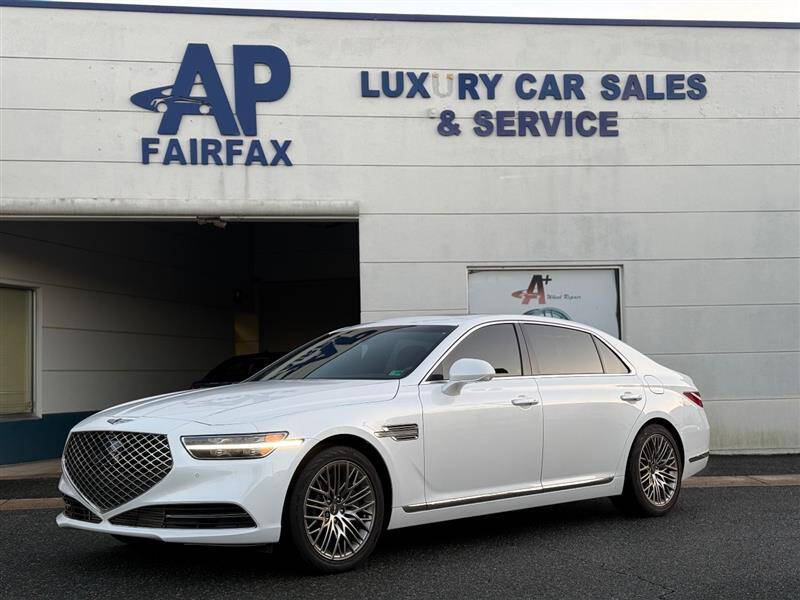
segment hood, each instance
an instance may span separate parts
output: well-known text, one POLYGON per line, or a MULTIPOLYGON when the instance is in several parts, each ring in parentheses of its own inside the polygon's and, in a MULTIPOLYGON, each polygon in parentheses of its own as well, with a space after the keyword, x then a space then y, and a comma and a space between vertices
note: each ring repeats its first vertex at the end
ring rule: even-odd
POLYGON ((214 388, 183 391, 130 402, 104 411, 102 415, 127 418, 147 417, 186 420, 212 425, 248 423, 267 417, 288 414, 336 405, 346 405, 391 399, 396 395, 399 385, 398 380, 382 381, 348 380, 289 380, 281 381, 250 382, 214 388))

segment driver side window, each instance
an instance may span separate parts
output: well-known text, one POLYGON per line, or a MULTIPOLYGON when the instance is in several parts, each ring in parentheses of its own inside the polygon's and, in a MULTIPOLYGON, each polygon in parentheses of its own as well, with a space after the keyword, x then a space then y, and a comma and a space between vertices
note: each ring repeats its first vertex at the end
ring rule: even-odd
POLYGON ((514 325, 511 323, 485 326, 469 334, 458 343, 430 375, 427 381, 440 381, 449 379, 449 370, 454 362, 462 358, 473 358, 488 361, 495 369, 498 377, 507 376, 518 376, 522 374, 522 366, 519 345, 514 325))

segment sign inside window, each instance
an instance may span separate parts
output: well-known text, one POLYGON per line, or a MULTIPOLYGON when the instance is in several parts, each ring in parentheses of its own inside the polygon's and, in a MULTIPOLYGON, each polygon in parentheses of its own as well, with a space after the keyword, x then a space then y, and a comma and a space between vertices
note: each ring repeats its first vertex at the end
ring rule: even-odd
POLYGON ((544 269, 519 269, 474 270, 469 272, 468 285, 469 313, 474 314, 524 314, 571 320, 587 324, 620 338, 619 271, 614 268, 561 269, 548 268, 544 269))

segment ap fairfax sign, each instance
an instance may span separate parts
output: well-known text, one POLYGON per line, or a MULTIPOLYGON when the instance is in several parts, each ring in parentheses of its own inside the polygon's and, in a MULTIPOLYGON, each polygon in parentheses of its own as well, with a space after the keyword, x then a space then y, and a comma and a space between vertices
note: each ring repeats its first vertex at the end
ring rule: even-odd
POLYGON ((141 137, 141 161, 144 165, 157 160, 165 165, 173 164, 210 165, 256 164, 262 166, 293 165, 287 153, 292 140, 262 140, 257 137, 256 109, 259 102, 276 102, 288 92, 291 79, 291 70, 288 58, 284 51, 273 45, 233 45, 234 99, 235 114, 207 44, 190 43, 187 47, 174 83, 138 92, 130 98, 134 104, 149 111, 162 113, 157 135, 166 137, 141 137), (184 116, 212 116, 221 136, 226 136, 224 140, 217 138, 191 138, 183 141, 175 137, 184 116), (256 82, 255 71, 256 65, 265 65, 272 74, 267 82, 256 82), (192 95, 192 88, 199 80, 205 91, 205 96, 192 95))

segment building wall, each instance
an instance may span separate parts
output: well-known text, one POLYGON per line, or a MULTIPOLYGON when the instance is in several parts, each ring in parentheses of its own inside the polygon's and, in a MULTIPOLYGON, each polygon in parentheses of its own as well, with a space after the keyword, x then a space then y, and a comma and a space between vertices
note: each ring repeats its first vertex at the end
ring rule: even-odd
MULTIPOLYGON (((716 450, 800 450, 800 32, 796 29, 640 27, 331 20, 3 8, 0 110, 3 210, 7 214, 220 215, 359 215, 362 320, 399 314, 467 312, 467 266, 621 264, 624 339, 661 362, 691 374, 704 393, 716 450), (360 98, 358 73, 364 69, 494 72, 580 72, 595 95, 601 73, 705 73, 709 92, 702 101, 602 101, 603 110, 619 110, 619 138, 440 137, 428 111, 454 107, 466 119, 477 109, 528 109, 531 105, 505 92, 493 100, 360 98), (270 137, 292 139, 292 168, 141 165, 138 139, 155 134, 159 117, 133 106, 128 98, 138 91, 173 82, 187 42, 208 42, 227 90, 232 88, 231 44, 271 44, 286 50, 292 66, 292 86, 279 102, 258 104, 258 127, 270 137)), ((184 118, 179 137, 218 136, 213 118, 184 118)), ((600 109, 596 95, 583 101, 536 101, 536 110, 600 109)))

